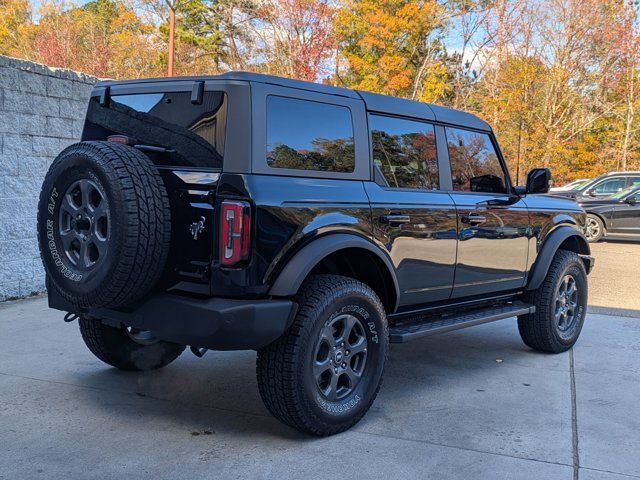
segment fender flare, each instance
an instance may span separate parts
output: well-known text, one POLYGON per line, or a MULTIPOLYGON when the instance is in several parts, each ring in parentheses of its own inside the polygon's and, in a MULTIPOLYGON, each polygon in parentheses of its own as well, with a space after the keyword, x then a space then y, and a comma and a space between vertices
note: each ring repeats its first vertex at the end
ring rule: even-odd
POLYGON ((570 237, 577 237, 580 246, 582 251, 578 252, 581 255, 590 255, 590 250, 587 240, 581 232, 573 227, 565 225, 558 227, 549 234, 542 245, 535 262, 529 274, 526 290, 536 290, 541 284, 546 276, 554 256, 562 243, 570 237))
POLYGON ((291 258, 277 277, 268 295, 286 297, 295 295, 308 275, 319 262, 329 255, 338 251, 350 248, 358 248, 366 250, 377 256, 386 267, 393 281, 396 297, 394 311, 397 309, 400 297, 399 285, 395 273, 395 269, 389 257, 378 247, 372 242, 353 234, 337 233, 323 236, 306 245, 291 258))

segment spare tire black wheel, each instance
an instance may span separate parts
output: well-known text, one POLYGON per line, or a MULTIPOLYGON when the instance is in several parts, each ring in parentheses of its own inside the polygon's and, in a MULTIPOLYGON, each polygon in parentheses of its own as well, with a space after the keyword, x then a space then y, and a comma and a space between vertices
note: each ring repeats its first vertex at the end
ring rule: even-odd
POLYGON ((156 167, 146 155, 134 148, 116 143, 95 141, 77 143, 65 149, 53 162, 45 178, 40 196, 37 221, 39 246, 45 269, 54 287, 66 300, 79 307, 118 307, 127 305, 145 296, 160 278, 167 258, 170 242, 170 211, 167 193, 156 167))

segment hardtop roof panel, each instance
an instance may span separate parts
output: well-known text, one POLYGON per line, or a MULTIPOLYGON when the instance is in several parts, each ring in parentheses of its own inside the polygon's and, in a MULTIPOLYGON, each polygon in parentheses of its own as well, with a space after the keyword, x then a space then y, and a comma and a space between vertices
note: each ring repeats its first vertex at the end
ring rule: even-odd
POLYGON ((358 91, 365 103, 368 110, 383 113, 412 117, 427 120, 436 120, 435 114, 428 104, 390 96, 363 91, 358 91))
POLYGON ((110 80, 98 82, 96 88, 103 88, 107 86, 166 82, 181 83, 192 81, 238 81, 255 82, 305 90, 363 100, 368 110, 377 112, 410 117, 434 121, 487 131, 491 131, 491 126, 473 114, 436 105, 368 92, 352 90, 345 88, 269 75, 239 71, 225 73, 220 75, 152 78, 135 80, 115 81, 110 80))

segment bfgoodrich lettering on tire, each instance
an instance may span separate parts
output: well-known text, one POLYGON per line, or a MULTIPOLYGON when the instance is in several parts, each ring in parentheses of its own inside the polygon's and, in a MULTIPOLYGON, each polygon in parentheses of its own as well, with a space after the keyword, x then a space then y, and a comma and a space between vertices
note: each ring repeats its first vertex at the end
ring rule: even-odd
POLYGON ((43 183, 38 210, 38 236, 42 260, 52 284, 66 300, 80 307, 116 307, 126 305, 144 296, 159 279, 164 267, 169 248, 171 224, 168 197, 160 175, 149 158, 135 148, 108 142, 82 142, 66 148, 54 161, 43 183))
POLYGON ((257 374, 260 393, 265 405, 274 416, 286 424, 305 432, 317 435, 330 435, 344 431, 359 421, 371 406, 380 387, 388 351, 388 330, 385 312, 379 299, 367 285, 350 278, 334 275, 316 275, 306 282, 297 299, 300 307, 292 326, 280 339, 257 352, 257 374))

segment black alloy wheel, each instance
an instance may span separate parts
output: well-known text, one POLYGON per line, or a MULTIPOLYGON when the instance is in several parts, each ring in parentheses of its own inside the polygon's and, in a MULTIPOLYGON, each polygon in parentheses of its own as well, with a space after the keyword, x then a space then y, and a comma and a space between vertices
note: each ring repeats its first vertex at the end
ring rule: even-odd
POLYGON ((555 300, 555 318, 558 328, 558 332, 561 337, 566 337, 567 332, 571 332, 574 327, 578 317, 578 308, 579 294, 576 279, 570 274, 566 274, 559 283, 556 293, 555 300))
POLYGON ((347 396, 357 387, 366 366, 368 342, 362 322, 356 317, 350 314, 343 314, 329 321, 320 332, 315 354, 313 368, 317 386, 321 395, 331 401, 339 400, 347 396))
POLYGON ((65 193, 61 202, 59 213, 59 232, 65 254, 68 259, 78 270, 86 271, 95 267, 106 257, 110 230, 109 205, 100 188, 92 181, 88 179, 81 179, 71 184, 65 193))

